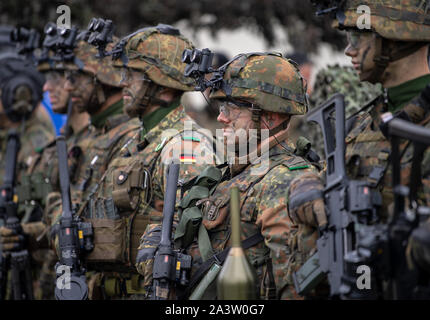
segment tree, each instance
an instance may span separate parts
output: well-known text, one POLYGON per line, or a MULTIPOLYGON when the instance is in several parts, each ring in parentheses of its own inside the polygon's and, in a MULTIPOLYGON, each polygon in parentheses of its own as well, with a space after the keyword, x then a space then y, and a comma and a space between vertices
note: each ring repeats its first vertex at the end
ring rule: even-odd
POLYGON ((57 17, 56 9, 58 5, 65 4, 71 7, 72 23, 85 28, 92 17, 101 17, 113 20, 117 28, 116 35, 123 36, 141 27, 162 23, 173 24, 180 20, 185 20, 193 31, 203 27, 209 28, 214 35, 222 28, 233 29, 243 26, 256 28, 264 37, 269 45, 275 41, 274 24, 279 23, 284 27, 294 48, 303 51, 312 52, 316 50, 318 43, 322 41, 327 42, 339 49, 344 46, 344 37, 340 36, 338 31, 331 28, 329 19, 325 17, 320 18, 315 16, 314 9, 309 2, 301 0, 243 0, 239 1, 223 0, 148 0, 144 1, 138 0, 117 1, 107 0, 99 1, 67 0, 62 3, 55 3, 45 0, 36 1, 18 0, 1 0, 0 5, 0 24, 22 25, 35 28, 42 32, 44 25, 49 21, 56 21, 57 17))

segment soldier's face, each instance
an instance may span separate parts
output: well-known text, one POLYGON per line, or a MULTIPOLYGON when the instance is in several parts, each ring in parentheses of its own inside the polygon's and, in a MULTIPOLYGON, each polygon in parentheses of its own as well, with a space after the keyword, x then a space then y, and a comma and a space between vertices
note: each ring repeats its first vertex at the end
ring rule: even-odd
POLYGON ((374 33, 370 32, 347 31, 347 35, 348 45, 345 50, 345 54, 350 57, 354 68, 357 71, 358 75, 362 81, 365 80, 365 75, 372 71, 375 65, 373 60, 375 53, 375 42, 374 33))
POLYGON ((124 86, 122 93, 123 100, 124 104, 124 109, 127 114, 131 117, 138 116, 143 110, 143 98, 146 94, 149 82, 150 81, 143 72, 127 68, 123 68, 122 73, 122 78, 120 83, 124 86))
POLYGON ((52 106, 52 110, 56 113, 67 113, 67 101, 69 94, 64 88, 66 80, 63 72, 55 71, 48 71, 45 75, 46 81, 42 89, 49 92, 50 101, 52 106))
MULTIPOLYGON (((255 128, 255 124, 252 118, 252 113, 248 107, 239 106, 232 102, 224 100, 218 100, 214 103, 219 107, 219 114, 216 121, 220 122, 223 126, 223 131, 224 143, 228 145, 238 145, 241 143, 247 142, 250 135, 249 130, 255 128)), ((243 101, 237 101, 241 103, 243 101)))
POLYGON ((73 105, 80 113, 89 111, 89 109, 93 109, 93 105, 97 105, 97 98, 94 93, 95 89, 95 85, 92 76, 78 71, 66 71, 65 74, 66 79, 65 83, 64 88, 70 95, 73 105))

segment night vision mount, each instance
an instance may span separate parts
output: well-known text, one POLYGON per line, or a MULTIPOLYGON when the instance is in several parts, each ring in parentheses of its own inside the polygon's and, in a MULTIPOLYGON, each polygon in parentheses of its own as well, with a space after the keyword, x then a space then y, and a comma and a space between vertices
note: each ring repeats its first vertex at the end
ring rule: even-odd
POLYGON ((182 62, 188 64, 185 68, 184 76, 193 78, 197 84, 195 90, 199 91, 203 91, 208 88, 219 89, 222 85, 225 68, 221 67, 217 69, 212 68, 212 63, 214 54, 207 48, 201 50, 197 49, 192 50, 188 49, 184 50, 182 56, 182 62), (206 74, 213 74, 209 81, 206 78, 206 74))
POLYGON ((47 61, 51 59, 55 61, 73 61, 75 58, 73 51, 76 46, 76 43, 78 35, 78 29, 76 26, 72 26, 70 29, 64 28, 58 28, 55 23, 49 22, 44 29, 45 37, 42 45, 43 49, 40 61, 47 61), (49 53, 50 50, 55 54, 51 57, 49 57, 49 53))
POLYGON ((18 54, 20 54, 33 61, 35 61, 34 52, 35 49, 39 48, 40 42, 40 34, 37 30, 33 29, 29 29, 22 27, 18 26, 10 32, 10 42, 16 43, 17 49, 18 54))
POLYGON ((88 37, 87 42, 97 48, 99 52, 98 57, 102 58, 109 55, 112 55, 112 52, 106 52, 106 46, 113 41, 113 34, 115 30, 115 26, 112 21, 107 19, 105 20, 101 18, 92 18, 87 28, 87 32, 90 32, 88 37))

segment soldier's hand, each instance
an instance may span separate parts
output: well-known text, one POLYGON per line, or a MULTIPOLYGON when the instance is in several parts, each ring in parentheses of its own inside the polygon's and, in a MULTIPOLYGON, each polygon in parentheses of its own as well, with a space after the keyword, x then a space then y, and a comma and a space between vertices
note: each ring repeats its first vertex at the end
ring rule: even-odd
POLYGON ((327 218, 325 210, 323 194, 324 185, 318 174, 312 172, 301 175, 291 181, 288 194, 288 205, 289 215, 292 221, 297 225, 302 224, 308 225, 314 227, 324 227, 327 223, 327 218))
POLYGON ((146 288, 152 286, 152 277, 154 258, 156 250, 161 239, 161 224, 149 224, 146 229, 141 239, 141 242, 138 251, 136 261, 136 266, 138 273, 144 277, 144 287, 146 288))
POLYGON ((411 269, 418 269, 430 274, 430 219, 427 222, 413 231, 409 239, 408 244, 406 255, 407 256, 408 264, 411 269))
POLYGON ((18 231, 11 229, 7 228, 4 226, 0 227, 0 242, 4 251, 13 251, 20 250, 26 247, 29 243, 36 243, 36 238, 43 233, 46 227, 42 222, 33 222, 29 223, 23 224, 21 226, 22 228, 18 231))
POLYGON ((0 228, 0 240, 1 246, 3 251, 15 251, 20 250, 24 248, 27 242, 27 235, 22 232, 16 231, 14 229, 10 229, 3 226, 1 227, 0 228))

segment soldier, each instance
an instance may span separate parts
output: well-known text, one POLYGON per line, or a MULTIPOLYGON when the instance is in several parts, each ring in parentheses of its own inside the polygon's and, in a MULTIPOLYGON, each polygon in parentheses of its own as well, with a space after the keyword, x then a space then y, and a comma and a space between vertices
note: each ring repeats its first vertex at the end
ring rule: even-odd
MULTIPOLYGON (((393 193, 391 179, 392 175, 388 160, 391 152, 390 143, 384 133, 383 117, 400 117, 422 126, 429 127, 428 107, 420 97, 421 92, 430 91, 430 71, 427 63, 428 45, 430 38, 430 26, 422 22, 428 17, 429 6, 422 1, 383 1, 347 1, 337 4, 335 26, 347 32, 348 45, 345 50, 361 80, 373 83, 381 83, 385 92, 368 104, 363 112, 354 117, 345 138, 346 148, 345 162, 347 174, 351 179, 364 180, 370 183, 372 187, 382 195, 382 205, 378 213, 379 222, 384 223, 389 219, 393 200, 393 193), (371 14, 371 29, 357 29, 358 14, 356 9, 360 4, 369 6, 371 14), (391 14, 396 11, 396 18, 391 14)), ((292 220, 299 225, 299 231, 293 235, 294 253, 290 267, 290 273, 297 270, 316 249, 315 242, 318 237, 317 227, 324 228, 325 212, 322 198, 306 199, 303 194, 309 195, 323 189, 322 181, 315 175, 307 175, 300 181, 293 181, 289 196, 290 200, 303 199, 295 202, 295 206, 289 208, 292 220)), ((402 184, 408 184, 412 158, 412 147, 402 148, 402 184)), ((389 296, 390 292, 384 292, 382 296, 390 298, 409 298, 413 295, 408 289, 403 292, 397 292, 397 296, 389 296)), ((419 196, 420 205, 426 204, 426 199, 421 192, 419 196)), ((290 291, 294 292, 292 278, 290 278, 290 291)), ((308 295, 318 295, 320 287, 308 295)), ((423 171, 422 178, 427 179, 427 172, 423 171)), ((412 278, 409 286, 415 286, 412 278)), ((320 291, 323 295, 327 292, 320 291)))
MULTIPOLYGON (((288 129, 291 116, 304 114, 307 109, 307 102, 303 79, 295 65, 277 54, 250 53, 238 55, 215 72, 213 88, 210 97, 219 108, 218 122, 222 123, 224 142, 227 147, 228 166, 208 167, 198 178, 186 183, 188 190, 179 205, 180 211, 175 233, 175 244, 178 248, 185 249, 193 258, 190 286, 183 297, 187 297, 201 280, 201 276, 215 263, 223 263, 216 258, 230 245, 229 204, 230 188, 237 186, 240 191, 240 208, 242 240, 247 244, 246 255, 255 269, 258 277, 258 297, 273 299, 287 298, 289 292, 284 290, 287 280, 286 270, 291 252, 287 242, 292 226, 287 209, 287 193, 290 181, 294 178, 315 170, 307 160, 294 154, 294 149, 288 141, 288 129)), ((140 274, 144 275, 147 286, 151 286, 154 249, 160 238, 159 227, 150 225, 142 238, 137 267, 140 274)), ((204 299, 215 299, 214 285, 205 288, 204 299)))
MULTIPOLYGON (((202 148, 213 148, 206 141, 204 134, 194 131, 199 127, 186 114, 180 103, 182 94, 193 89, 192 80, 183 76, 185 64, 181 62, 182 50, 193 48, 192 44, 171 26, 159 25, 139 30, 120 40, 114 50, 114 64, 122 76, 124 109, 129 116, 139 116, 141 123, 139 134, 136 135, 123 146, 120 153, 110 158, 106 165, 106 170, 99 181, 93 185, 92 192, 81 207, 79 212, 84 219, 92 223, 94 230, 94 250, 85 257, 85 262, 89 270, 97 271, 88 281, 90 299, 138 299, 147 294, 134 267, 139 240, 149 220, 159 222, 162 217, 166 164, 173 153, 191 150, 190 154, 179 154, 181 164, 181 179, 199 174, 206 160, 201 158, 202 148), (189 149, 184 148, 185 143, 189 149)), ((208 152, 209 162, 214 160, 208 152)))
MULTIPOLYGON (((19 218, 29 221, 37 221, 41 219, 42 212, 31 211, 27 215, 22 197, 22 191, 26 185, 26 172, 35 158, 46 143, 53 138, 53 129, 52 124, 46 122, 37 111, 38 106, 42 98, 42 87, 45 80, 43 76, 36 70, 32 64, 16 54, 12 50, 6 53, 2 53, 2 58, 0 63, 1 75, 1 88, 0 115, 2 126, 0 135, 1 139, 0 178, 2 182, 4 174, 6 140, 8 128, 16 128, 20 136, 21 147, 18 154, 17 173, 17 193, 20 206, 18 212, 19 218)), ((2 236, 12 236, 5 227, 0 227, 2 250, 6 251, 19 247, 2 236)), ((18 236, 14 235, 15 241, 18 242, 18 236)), ((30 231, 25 228, 24 232, 30 231)))

